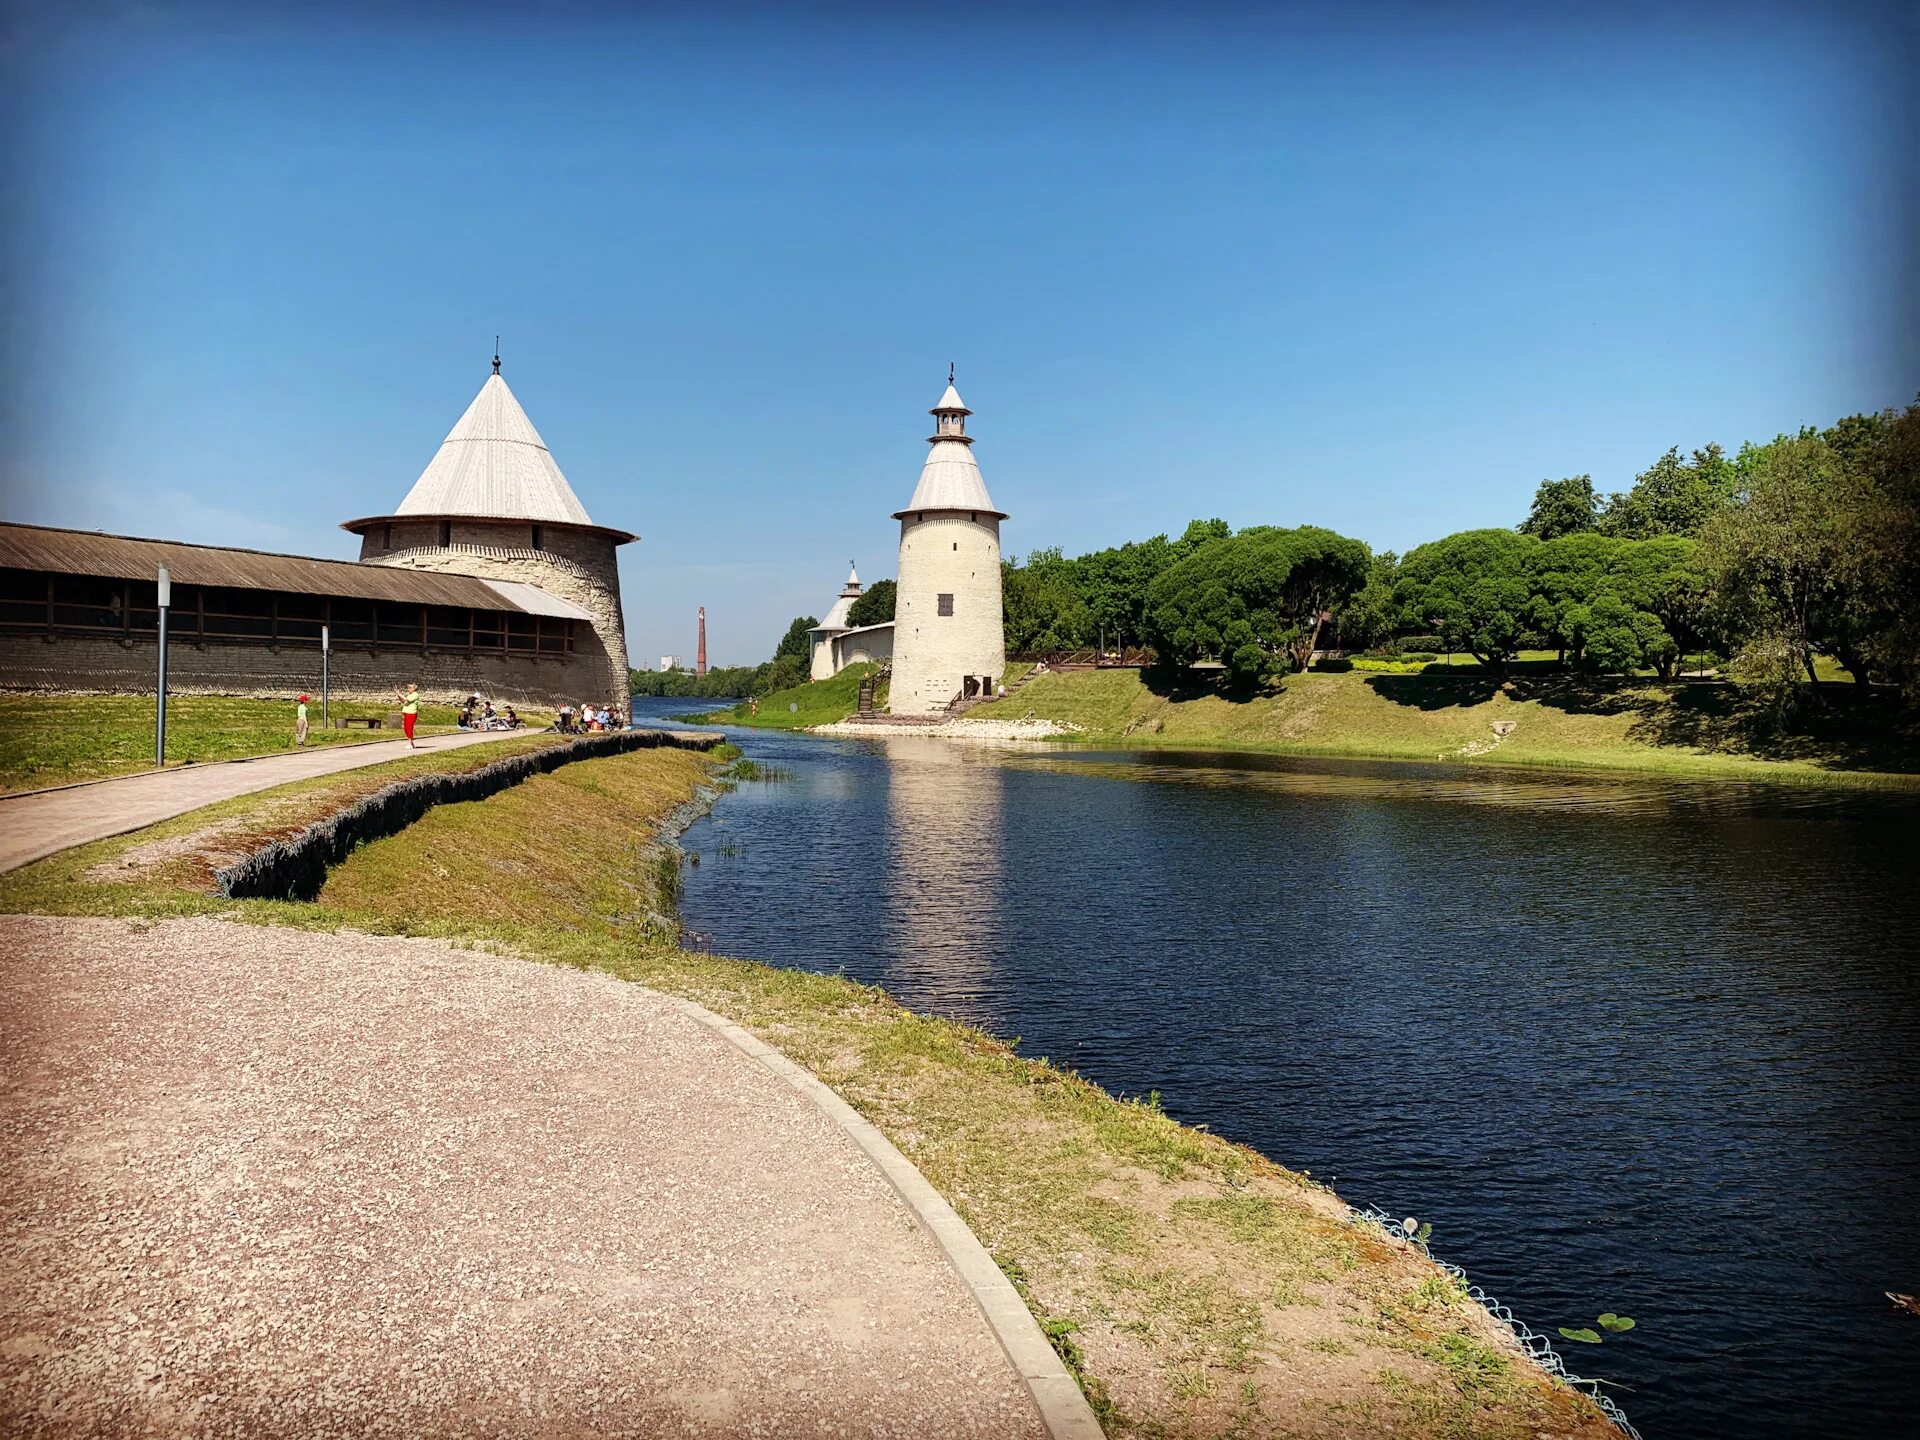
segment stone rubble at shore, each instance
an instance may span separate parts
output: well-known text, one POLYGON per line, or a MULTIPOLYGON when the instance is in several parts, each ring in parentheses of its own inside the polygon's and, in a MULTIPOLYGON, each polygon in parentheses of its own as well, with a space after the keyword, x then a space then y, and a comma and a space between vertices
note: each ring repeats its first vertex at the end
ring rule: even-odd
POLYGON ((903 736, 919 736, 979 740, 1040 740, 1080 733, 1080 728, 1069 723, 1038 719, 1004 720, 973 719, 963 717, 932 725, 906 725, 895 723, 863 723, 851 720, 813 727, 808 732, 825 736, 855 738, 893 738, 903 736))

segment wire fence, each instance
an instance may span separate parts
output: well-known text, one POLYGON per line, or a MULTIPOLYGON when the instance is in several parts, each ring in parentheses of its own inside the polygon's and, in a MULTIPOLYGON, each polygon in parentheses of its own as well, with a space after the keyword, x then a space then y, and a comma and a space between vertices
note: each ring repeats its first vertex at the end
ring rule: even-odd
POLYGON ((1550 1375, 1586 1395, 1629 1440, 1644 1440, 1619 1405, 1601 1389, 1602 1382, 1572 1374, 1547 1338, 1532 1329, 1505 1305, 1468 1280, 1462 1269, 1432 1254, 1425 1241, 1404 1223, 1374 1206, 1364 1210, 1349 1206, 1354 1220, 1376 1226, 1392 1238, 1407 1242, 1459 1282, 1468 1296, 1481 1305, 1501 1323, 1531 1360, 1550 1375))

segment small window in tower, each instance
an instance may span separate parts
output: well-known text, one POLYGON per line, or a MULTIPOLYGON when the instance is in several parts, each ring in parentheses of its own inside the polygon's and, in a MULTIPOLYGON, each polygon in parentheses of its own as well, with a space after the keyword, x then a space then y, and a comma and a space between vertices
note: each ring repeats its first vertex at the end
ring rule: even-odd
POLYGON ((440 523, 440 546, 445 547, 451 546, 451 521, 443 519, 440 523))
POLYGON ((383 526, 382 549, 392 550, 392 534, 393 528, 390 522, 383 526))
POLYGON ((950 593, 940 593, 938 597, 938 615, 943 616, 952 616, 954 612, 954 596, 950 593))
POLYGON ((536 524, 531 527, 530 549, 539 550, 543 549, 542 536, 542 527, 536 524))
POLYGON ((953 542, 952 549, 957 552, 958 547, 957 542, 953 542))

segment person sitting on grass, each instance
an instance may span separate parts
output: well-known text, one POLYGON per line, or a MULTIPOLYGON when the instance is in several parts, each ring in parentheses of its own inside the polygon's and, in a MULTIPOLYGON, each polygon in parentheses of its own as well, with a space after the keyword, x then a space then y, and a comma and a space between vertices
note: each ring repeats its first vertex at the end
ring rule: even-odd
POLYGON ((519 729, 522 723, 514 707, 510 704, 505 707, 505 719, 506 729, 519 729))

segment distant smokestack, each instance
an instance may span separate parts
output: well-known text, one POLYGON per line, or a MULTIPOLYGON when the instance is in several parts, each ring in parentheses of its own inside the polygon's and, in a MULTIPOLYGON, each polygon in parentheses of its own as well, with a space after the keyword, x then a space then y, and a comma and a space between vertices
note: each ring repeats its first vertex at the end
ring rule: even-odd
POLYGON ((706 622, 704 606, 698 609, 698 633, 696 659, 696 676, 704 676, 707 672, 706 622))

